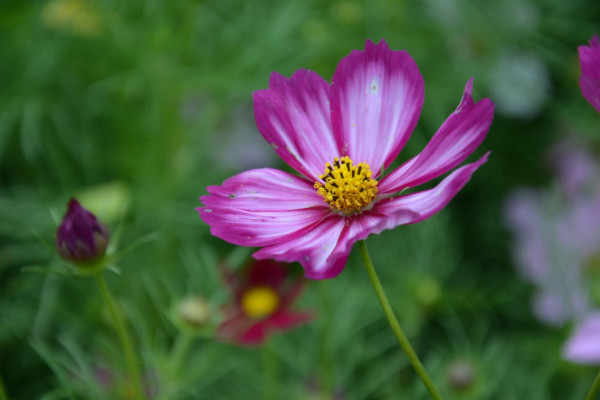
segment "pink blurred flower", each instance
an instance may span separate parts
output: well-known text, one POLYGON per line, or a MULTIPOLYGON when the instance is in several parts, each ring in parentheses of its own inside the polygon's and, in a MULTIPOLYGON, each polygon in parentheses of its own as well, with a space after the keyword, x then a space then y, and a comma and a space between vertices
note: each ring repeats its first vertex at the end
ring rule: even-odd
POLYGON ((517 266, 524 277, 534 285, 537 290, 532 300, 532 309, 536 317, 546 324, 558 327, 570 322, 578 322, 593 310, 586 274, 589 262, 600 250, 600 187, 598 183, 599 167, 590 153, 582 147, 570 141, 558 144, 551 152, 553 165, 557 175, 558 191, 524 188, 519 189, 512 193, 506 203, 505 216, 515 238, 513 249, 517 266))
POLYGON ((576 198, 586 191, 594 190, 593 186, 595 186, 600 179, 600 170, 594 157, 582 144, 578 144, 573 140, 566 140, 553 147, 550 153, 550 161, 557 178, 561 190, 568 197, 576 198))
POLYGON ((391 51, 383 40, 378 44, 367 41, 364 51, 354 50, 338 64, 331 85, 313 71, 298 70, 288 79, 277 73, 271 75, 269 89, 254 92, 254 110, 258 129, 280 157, 302 176, 267 168, 250 170, 227 179, 222 185, 207 187, 209 195, 200 197, 205 206, 198 208, 201 218, 211 226, 211 234, 237 245, 264 247, 253 254, 255 258, 302 263, 307 278, 318 279, 332 278, 340 273, 355 242, 399 225, 420 222, 441 210, 467 182, 475 170, 488 159, 486 154, 476 162, 459 167, 433 189, 399 195, 406 189, 418 186, 451 171, 464 161, 484 141, 493 117, 493 104, 488 98, 475 103, 471 95, 472 79, 467 82, 461 102, 455 112, 449 116, 422 152, 383 177, 383 170, 388 168, 407 142, 418 120, 424 99, 424 82, 416 64, 406 51, 391 51))
POLYGON ((291 277, 288 270, 284 265, 268 260, 255 261, 244 271, 233 274, 226 270, 227 282, 232 292, 233 301, 223 309, 226 320, 218 327, 217 336, 220 340, 231 341, 244 346, 254 346, 262 344, 271 333, 287 331, 311 320, 313 316, 311 312, 293 310, 292 305, 301 292, 305 280, 301 277, 291 277))
POLYGON ((583 45, 578 47, 579 57, 581 69, 581 76, 579 82, 582 94, 595 109, 600 113, 600 44, 597 34, 589 41, 590 45, 588 46, 583 45))
POLYGON ((600 364, 600 310, 589 314, 576 328, 574 332, 565 345, 563 349, 563 357, 567 360, 575 363, 584 364, 591 364, 596 365, 600 364))

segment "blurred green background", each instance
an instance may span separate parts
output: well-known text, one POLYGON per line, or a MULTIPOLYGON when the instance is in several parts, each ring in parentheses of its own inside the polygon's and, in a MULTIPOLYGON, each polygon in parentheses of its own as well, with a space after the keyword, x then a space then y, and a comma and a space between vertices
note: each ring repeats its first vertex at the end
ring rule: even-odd
POLYGON ((473 75, 475 100, 489 96, 497 105, 490 133, 477 154, 492 150, 490 160, 446 209, 426 222, 389 231, 369 239, 370 249, 396 313, 429 371, 448 399, 582 399, 597 372, 594 368, 577 366, 560 360, 560 349, 569 331, 546 328, 532 317, 529 307, 532 288, 518 277, 510 257, 510 240, 502 220, 502 205, 509 191, 520 185, 547 186, 552 178, 546 155, 553 142, 574 135, 598 149, 600 117, 579 93, 577 47, 600 31, 599 1, 509 0, 498 2, 467 0, 398 1, 221 1, 3 0, 0 9, 0 375, 10 399, 108 399, 96 376, 100 367, 119 375, 125 367, 114 334, 92 279, 78 279, 24 271, 24 266, 51 269, 61 263, 53 251, 54 232, 73 195, 119 235, 119 247, 151 233, 159 235, 156 241, 128 254, 119 264, 120 275, 108 273, 109 283, 121 301, 148 374, 157 377, 164 399, 332 399, 423 399, 428 397, 390 332, 357 253, 353 253, 343 274, 331 281, 309 282, 297 307, 315 310, 316 320, 287 334, 274 336, 265 349, 243 349, 206 338, 195 341, 180 376, 161 376, 161 367, 178 332, 170 317, 180 298, 199 294, 219 305, 227 295, 216 273, 216 265, 225 258, 234 266, 243 265, 251 253, 213 238, 195 210, 207 185, 219 184, 226 178, 247 168, 267 166, 286 168, 262 139, 254 124, 251 93, 266 87, 272 70, 290 76, 297 68, 313 69, 329 81, 338 61, 353 49, 362 49, 366 39, 386 41, 392 49, 407 49, 419 66, 427 89, 420 123, 397 163, 418 153, 459 102, 465 82, 473 75), (458 363, 469 364, 474 377, 466 389, 456 388, 449 376, 458 363))

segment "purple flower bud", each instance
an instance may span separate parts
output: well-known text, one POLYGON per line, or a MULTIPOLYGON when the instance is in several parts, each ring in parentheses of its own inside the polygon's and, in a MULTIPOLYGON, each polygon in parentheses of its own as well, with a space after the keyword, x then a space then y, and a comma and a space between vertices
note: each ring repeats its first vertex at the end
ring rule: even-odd
POLYGON ((105 253, 109 240, 109 234, 107 228, 101 224, 93 214, 84 208, 73 197, 68 204, 68 209, 56 233, 56 245, 57 251, 61 258, 76 264, 87 264, 101 258, 105 253))

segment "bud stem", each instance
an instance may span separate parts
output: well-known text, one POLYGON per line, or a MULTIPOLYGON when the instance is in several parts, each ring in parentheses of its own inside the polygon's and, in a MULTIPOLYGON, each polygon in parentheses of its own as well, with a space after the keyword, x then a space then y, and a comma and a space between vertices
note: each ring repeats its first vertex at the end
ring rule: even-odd
POLYGON ((593 400, 595 399, 597 394, 600 390, 600 373, 599 371, 586 397, 585 396, 585 400, 593 400))
POLYGON ((1 376, 0 377, 0 400, 8 400, 8 396, 5 390, 1 376))
POLYGON ((169 365, 172 369, 174 374, 178 374, 181 369, 181 365, 184 361, 194 340, 194 338, 190 333, 180 332, 177 337, 169 354, 169 365))
POLYGON ((280 398, 278 394, 279 392, 279 360, 268 342, 262 346, 261 353, 262 353, 263 375, 263 400, 274 400, 280 398))
POLYGON ((140 384, 140 376, 139 369, 129 333, 123 320, 121 312, 118 308, 117 304, 112 295, 101 272, 94 275, 102 297, 112 319, 123 351, 125 356, 129 378, 132 385, 133 393, 133 398, 140 400, 144 399, 140 384))
POLYGON ((438 390, 429 376, 400 326, 398 321, 390 305, 384 290, 378 277, 368 251, 365 240, 357 242, 358 244, 365 267, 389 323, 400 345, 406 354, 410 362, 422 381, 432 398, 436 400, 442 400, 442 397, 438 390))

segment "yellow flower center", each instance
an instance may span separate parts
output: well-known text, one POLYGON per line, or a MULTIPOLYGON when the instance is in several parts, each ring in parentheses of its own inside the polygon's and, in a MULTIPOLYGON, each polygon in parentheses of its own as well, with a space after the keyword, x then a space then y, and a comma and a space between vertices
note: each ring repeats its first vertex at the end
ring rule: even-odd
POLYGON ((354 167, 352 160, 346 156, 340 159, 334 158, 333 167, 330 163, 326 163, 326 172, 318 177, 325 182, 324 184, 318 181, 314 185, 317 191, 332 208, 346 215, 351 215, 360 213, 361 211, 370 206, 378 191, 377 186, 378 182, 374 179, 371 179, 372 173, 368 164, 364 163, 360 163, 354 167))
POLYGON ((241 306, 244 313, 251 318, 263 318, 273 313, 278 308, 280 300, 278 295, 275 290, 268 286, 257 286, 251 288, 244 292, 241 302, 241 306))

